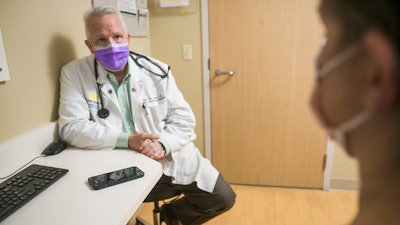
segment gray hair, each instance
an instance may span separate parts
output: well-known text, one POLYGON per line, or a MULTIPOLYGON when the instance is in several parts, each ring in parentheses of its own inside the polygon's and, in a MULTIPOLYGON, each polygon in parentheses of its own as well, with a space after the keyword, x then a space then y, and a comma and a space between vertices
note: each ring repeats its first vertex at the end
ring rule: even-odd
POLYGON ((120 12, 120 11, 112 7, 108 6, 99 6, 87 10, 84 14, 83 16, 85 27, 86 38, 88 39, 90 38, 89 29, 89 24, 92 18, 93 19, 95 17, 100 17, 106 15, 112 14, 118 16, 122 23, 124 29, 127 34, 127 31, 126 26, 121 13, 120 12))

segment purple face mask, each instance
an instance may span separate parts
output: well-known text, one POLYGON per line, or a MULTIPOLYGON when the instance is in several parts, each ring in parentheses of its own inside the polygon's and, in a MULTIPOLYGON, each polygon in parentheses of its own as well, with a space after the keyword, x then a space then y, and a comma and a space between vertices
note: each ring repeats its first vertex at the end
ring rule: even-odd
POLYGON ((95 50, 95 54, 96 58, 103 67, 110 71, 118 71, 122 69, 126 64, 128 60, 129 54, 129 48, 127 43, 120 43, 116 44, 112 44, 107 46, 97 46, 92 48, 95 50))

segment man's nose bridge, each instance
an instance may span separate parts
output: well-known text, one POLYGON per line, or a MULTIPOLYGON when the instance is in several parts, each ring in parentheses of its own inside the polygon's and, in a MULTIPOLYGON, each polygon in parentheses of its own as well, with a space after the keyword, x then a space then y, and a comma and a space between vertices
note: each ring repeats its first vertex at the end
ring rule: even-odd
POLYGON ((108 41, 107 45, 112 45, 116 44, 116 41, 112 38, 114 37, 109 36, 111 37, 108 37, 107 43, 108 41))

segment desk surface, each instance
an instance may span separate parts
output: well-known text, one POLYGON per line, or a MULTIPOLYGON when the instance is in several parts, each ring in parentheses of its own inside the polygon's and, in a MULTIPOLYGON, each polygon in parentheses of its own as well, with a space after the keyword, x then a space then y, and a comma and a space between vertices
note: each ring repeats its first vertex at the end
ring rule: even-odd
MULTIPOLYGON (((69 169, 67 174, 3 221, 2 220, 1 225, 23 225, 27 224, 34 225, 52 224, 63 225, 81 224, 108 225, 126 224, 140 206, 145 198, 162 174, 162 168, 160 163, 133 151, 123 150, 103 150, 99 151, 74 149, 69 148, 57 155, 37 159, 31 164, 39 164, 69 169), (130 166, 136 166, 145 172, 145 176, 139 179, 96 191, 91 190, 87 182, 88 177, 124 168, 130 166)), ((15 150, 0 151, 0 178, 9 174, 36 156, 29 151, 15 150)))

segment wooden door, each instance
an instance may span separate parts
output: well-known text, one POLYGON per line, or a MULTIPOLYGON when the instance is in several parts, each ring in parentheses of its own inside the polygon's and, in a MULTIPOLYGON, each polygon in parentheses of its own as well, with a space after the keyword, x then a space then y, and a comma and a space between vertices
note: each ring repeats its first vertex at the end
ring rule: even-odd
POLYGON ((279 186, 321 188, 323 183, 323 162, 325 153, 327 138, 316 122, 309 108, 308 99, 313 85, 314 73, 313 63, 322 36, 321 27, 317 13, 318 0, 210 0, 209 5, 211 110, 212 148, 212 162, 230 183, 279 186), (217 68, 226 71, 235 71, 235 75, 214 75, 217 68))

